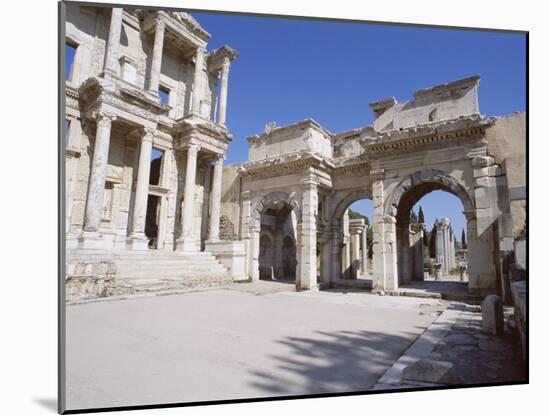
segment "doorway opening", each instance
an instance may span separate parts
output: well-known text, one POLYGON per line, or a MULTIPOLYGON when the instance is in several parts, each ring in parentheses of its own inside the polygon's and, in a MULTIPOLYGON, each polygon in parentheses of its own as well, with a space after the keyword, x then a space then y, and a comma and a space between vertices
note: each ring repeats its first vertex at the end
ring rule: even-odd
POLYGON ((159 223, 161 200, 160 196, 152 195, 148 195, 147 206, 145 226, 145 234, 149 240, 148 247, 149 245, 149 249, 158 249, 159 245, 158 243, 159 239, 159 223))
POLYGON ((342 242, 341 251, 341 278, 346 279, 372 279, 372 259, 373 255, 372 248, 372 201, 369 199, 360 199, 350 204, 344 213, 341 219, 341 238, 342 242))
POLYGON ((287 203, 283 201, 275 201, 264 212, 261 216, 260 240, 259 253, 259 278, 265 280, 296 281, 296 276, 297 259, 296 252, 296 216, 291 206, 287 203))

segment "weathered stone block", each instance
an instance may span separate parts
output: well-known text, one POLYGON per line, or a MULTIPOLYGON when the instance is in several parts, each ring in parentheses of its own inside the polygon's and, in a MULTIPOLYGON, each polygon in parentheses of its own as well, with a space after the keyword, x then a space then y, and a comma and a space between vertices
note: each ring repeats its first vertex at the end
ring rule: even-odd
POLYGON ((504 326, 504 322, 502 304, 501 298, 497 295, 491 294, 486 297, 481 306, 482 314, 482 332, 488 333, 499 336, 503 334, 504 326))

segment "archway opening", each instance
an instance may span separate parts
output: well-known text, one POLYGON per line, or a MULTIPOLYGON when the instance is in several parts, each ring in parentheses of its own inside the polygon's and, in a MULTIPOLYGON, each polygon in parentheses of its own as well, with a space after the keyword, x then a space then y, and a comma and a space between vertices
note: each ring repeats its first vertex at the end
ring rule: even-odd
POLYGON ((439 183, 422 183, 407 191, 403 196, 398 206, 396 218, 396 236, 398 281, 399 285, 407 284, 420 281, 451 281, 468 283, 467 238, 467 229, 463 203, 454 193, 439 183))
POLYGON ((297 257, 296 246, 297 226, 296 215, 291 205, 284 201, 274 201, 267 207, 261 215, 260 222, 260 241, 258 262, 260 279, 266 280, 289 281, 295 282, 296 278, 297 257))
POLYGON ((354 201, 346 208, 341 218, 341 240, 342 242, 340 251, 341 279, 372 279, 372 258, 373 254, 372 249, 372 200, 365 198, 354 201))

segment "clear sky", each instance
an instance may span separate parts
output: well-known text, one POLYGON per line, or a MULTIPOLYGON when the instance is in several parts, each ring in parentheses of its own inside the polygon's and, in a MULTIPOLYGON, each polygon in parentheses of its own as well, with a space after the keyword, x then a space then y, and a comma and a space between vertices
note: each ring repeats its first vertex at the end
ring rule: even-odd
MULTIPOLYGON (((481 76, 479 92, 480 111, 487 115, 498 115, 525 110, 525 35, 519 34, 352 23, 199 13, 192 14, 212 36, 209 42, 209 50, 227 44, 238 51, 240 57, 231 64, 228 95, 227 124, 235 139, 229 146, 226 164, 247 160, 247 136, 263 131, 265 124, 274 120, 280 126, 307 118, 313 118, 330 131, 337 132, 364 126, 373 122, 368 103, 389 96, 395 96, 398 101, 410 100, 415 90, 477 74, 481 76)), ((442 192, 434 192, 420 200, 430 229, 435 217, 449 216, 457 235, 465 224, 461 206, 455 196, 442 192)))

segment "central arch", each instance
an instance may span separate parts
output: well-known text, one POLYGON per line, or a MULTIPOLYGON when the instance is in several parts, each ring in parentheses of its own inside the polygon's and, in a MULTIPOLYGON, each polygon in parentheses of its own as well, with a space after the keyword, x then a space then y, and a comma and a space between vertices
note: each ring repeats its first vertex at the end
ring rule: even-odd
MULTIPOLYGON (((347 232, 350 228, 349 218, 345 218, 348 210, 352 204, 358 201, 366 199, 372 201, 372 193, 369 188, 364 187, 356 190, 341 192, 340 197, 336 199, 335 206, 330 217, 330 226, 332 238, 332 250, 330 254, 331 273, 331 280, 350 279, 356 279, 358 274, 366 273, 366 255, 363 255, 363 251, 367 249, 366 238, 367 226, 361 230, 359 234, 354 236, 354 241, 351 240, 351 236, 347 232)), ((372 226, 371 222, 368 226, 372 226)))

